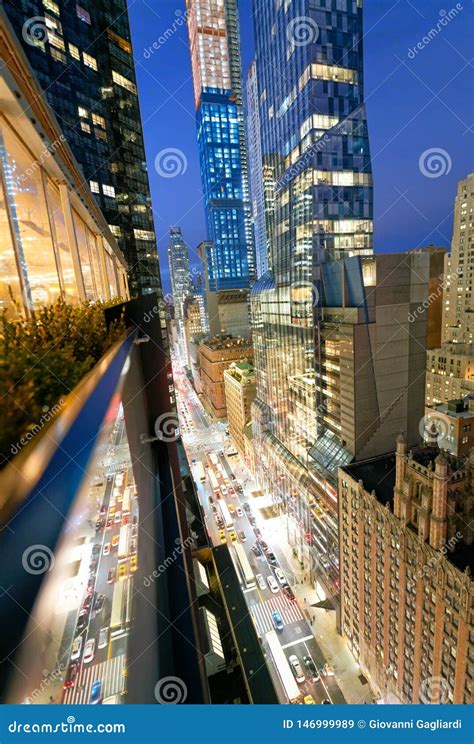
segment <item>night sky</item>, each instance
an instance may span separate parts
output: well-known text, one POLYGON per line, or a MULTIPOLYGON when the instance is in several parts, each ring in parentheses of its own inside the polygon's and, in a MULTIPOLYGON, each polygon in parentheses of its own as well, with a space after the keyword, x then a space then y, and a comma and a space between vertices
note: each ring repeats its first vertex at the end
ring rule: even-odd
MULTIPOLYGON (((374 178, 375 216, 375 251, 380 252, 402 251, 432 243, 449 248, 456 182, 473 170, 472 116, 473 102, 473 73, 469 61, 472 57, 473 19, 470 0, 441 2, 437 0, 365 0, 364 23, 365 90, 374 178), (432 160, 423 153, 433 148, 443 151, 432 160), (440 32, 426 36, 440 21, 440 32), (425 39, 424 48, 409 52, 425 39)), ((192 262, 197 263, 195 247, 206 236, 198 159, 191 67, 186 24, 176 21, 185 10, 185 0, 128 0, 156 230, 164 290, 169 292, 169 276, 166 252, 169 225, 180 225, 190 248, 192 262), (169 148, 178 149, 177 161, 181 175, 164 178, 165 152, 169 148)), ((244 80, 253 55, 251 0, 239 0, 244 80)))

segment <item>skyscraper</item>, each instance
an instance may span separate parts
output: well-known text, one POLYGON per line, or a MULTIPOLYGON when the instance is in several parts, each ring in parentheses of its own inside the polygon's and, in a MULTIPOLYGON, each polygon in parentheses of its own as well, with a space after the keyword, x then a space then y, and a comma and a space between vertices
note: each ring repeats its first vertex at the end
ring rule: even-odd
POLYGON ((187 0, 187 8, 197 124, 197 134, 208 238, 214 245, 208 256, 209 283, 211 291, 246 288, 254 271, 253 246, 251 225, 242 90, 239 23, 236 0, 187 0))
POLYGON ((147 293, 160 289, 158 258, 145 157, 143 138, 128 15, 125 6, 112 0, 83 0, 79 3, 62 3, 51 0, 34 0, 28 3, 19 3, 14 0, 3 0, 3 5, 38 79, 96 199, 128 262, 131 293, 147 293))
POLYGON ((188 247, 184 240, 180 227, 170 227, 170 240, 168 248, 168 255, 170 275, 173 297, 176 323, 179 343, 181 347, 179 351, 183 354, 185 348, 183 318, 183 304, 186 298, 192 296, 194 292, 190 270, 188 247))
POLYGON ((345 361, 345 328, 338 329, 337 311, 321 329, 323 293, 326 307, 340 307, 339 319, 350 320, 349 304, 354 308, 370 294, 367 270, 354 258, 372 255, 372 177, 363 92, 362 7, 353 1, 329 12, 320 0, 288 4, 254 0, 255 49, 263 166, 272 177, 275 198, 274 209, 267 211, 267 230, 270 239, 270 271, 257 280, 252 289, 252 314, 257 396, 252 408, 258 476, 266 490, 274 493, 275 500, 294 523, 297 536, 295 549, 306 566, 317 556, 317 565, 324 572, 337 551, 337 519, 332 504, 337 484, 326 484, 327 466, 351 456, 349 444, 331 422, 337 401, 333 399, 332 381, 337 381, 345 361), (321 283, 321 264, 338 258, 334 272, 327 268, 324 293, 321 283), (351 283, 357 280, 347 296, 340 281, 351 283), (340 267, 349 256, 352 263, 340 267))
POLYGON ((254 59, 248 71, 246 91, 247 111, 246 123, 247 127, 247 137, 249 161, 249 176, 253 235, 255 250, 255 262, 257 279, 269 269, 268 261, 269 245, 267 241, 265 187, 264 183, 260 129, 259 102, 256 63, 254 59))

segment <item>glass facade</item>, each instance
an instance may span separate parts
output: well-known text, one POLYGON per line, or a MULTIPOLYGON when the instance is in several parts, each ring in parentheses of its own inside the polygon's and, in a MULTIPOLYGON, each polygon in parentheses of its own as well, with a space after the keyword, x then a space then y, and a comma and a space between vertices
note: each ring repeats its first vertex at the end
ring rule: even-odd
POLYGON ((184 240, 180 227, 170 227, 170 240, 168 248, 168 257, 171 283, 174 303, 175 319, 177 327, 179 342, 181 346, 181 353, 183 353, 185 348, 184 337, 183 314, 183 304, 185 299, 192 296, 194 291, 191 278, 188 247, 184 240))
POLYGON ((120 0, 83 0, 79 3, 47 2, 43 0, 5 0, 3 5, 40 84, 82 169, 97 202, 127 260, 131 291, 136 293, 160 290, 159 266, 147 172, 128 17, 126 4, 120 0))
MULTIPOLYGON (((328 436, 330 412, 334 406, 331 379, 339 374, 338 364, 330 362, 334 335, 339 339, 337 324, 322 333, 322 265, 349 256, 370 256, 372 252, 372 184, 369 146, 363 94, 362 43, 362 6, 354 0, 335 3, 321 0, 287 4, 254 0, 254 27, 262 158, 266 181, 272 181, 273 208, 266 210, 266 230, 269 240, 269 264, 272 268, 252 288, 252 309, 257 395, 253 408, 254 433, 260 479, 287 516, 289 537, 301 561, 330 582, 330 591, 337 593, 337 503, 335 479, 310 455, 320 438, 328 436)), ((346 461, 345 447, 339 439, 342 461, 346 461)))
POLYGON ((251 224, 247 169, 247 160, 243 111, 239 27, 235 0, 188 0, 187 4, 197 123, 197 133, 208 237, 214 247, 208 253, 209 287, 211 291, 226 289, 238 289, 247 287, 254 272, 253 243, 251 224))

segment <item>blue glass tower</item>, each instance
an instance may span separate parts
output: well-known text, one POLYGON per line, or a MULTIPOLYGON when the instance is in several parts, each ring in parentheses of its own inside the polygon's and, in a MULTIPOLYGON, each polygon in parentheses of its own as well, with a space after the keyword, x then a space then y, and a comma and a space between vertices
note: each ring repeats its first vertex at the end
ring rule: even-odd
POLYGON ((208 237, 212 244, 208 256, 210 291, 247 288, 254 271, 253 248, 248 187, 246 146, 243 112, 240 49, 240 41, 236 0, 187 0, 187 6, 197 122, 197 133, 208 237))

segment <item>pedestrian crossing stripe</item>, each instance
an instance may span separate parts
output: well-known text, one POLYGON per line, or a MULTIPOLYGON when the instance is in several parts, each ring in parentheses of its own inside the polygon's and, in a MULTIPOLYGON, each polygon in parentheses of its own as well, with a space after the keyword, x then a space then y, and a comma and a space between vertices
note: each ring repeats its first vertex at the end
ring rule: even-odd
POLYGON ((122 654, 98 664, 86 665, 83 664, 80 672, 76 680, 75 686, 65 691, 63 704, 85 704, 89 703, 92 686, 96 680, 101 680, 102 684, 101 695, 102 699, 113 695, 123 693, 126 681, 126 654, 122 654))
POLYGON ((296 602, 288 600, 285 596, 275 596, 262 603, 255 604, 251 606, 251 612, 255 620, 257 627, 261 634, 268 632, 274 628, 271 612, 278 611, 282 617, 284 623, 289 624, 298 622, 304 619, 304 617, 296 602))

